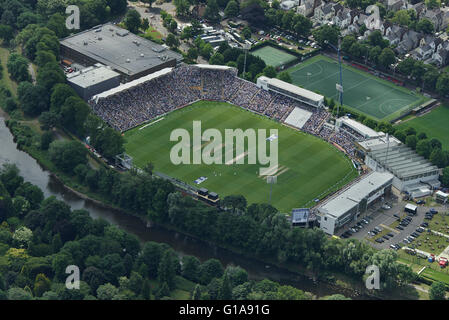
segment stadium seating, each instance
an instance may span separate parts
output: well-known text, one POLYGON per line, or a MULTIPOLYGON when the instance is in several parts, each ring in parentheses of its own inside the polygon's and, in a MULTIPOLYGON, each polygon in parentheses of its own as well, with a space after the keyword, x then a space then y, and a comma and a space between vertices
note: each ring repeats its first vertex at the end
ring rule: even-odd
POLYGON ((354 155, 354 149, 353 145, 354 135, 343 130, 337 134, 328 128, 323 126, 331 116, 328 111, 311 107, 285 96, 258 88, 255 83, 239 78, 235 68, 222 69, 199 67, 194 65, 177 67, 170 72, 149 80, 138 85, 97 100, 88 101, 93 111, 115 129, 123 132, 159 116, 190 104, 201 99, 228 102, 254 112, 274 119, 283 122, 295 108, 301 108, 312 113, 301 130, 319 137, 332 143, 338 144, 350 155, 354 155))

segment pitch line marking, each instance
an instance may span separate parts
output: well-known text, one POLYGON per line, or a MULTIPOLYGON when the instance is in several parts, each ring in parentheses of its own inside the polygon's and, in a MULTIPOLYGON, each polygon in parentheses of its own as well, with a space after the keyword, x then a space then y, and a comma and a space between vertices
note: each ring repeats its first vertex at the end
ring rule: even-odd
POLYGON ((237 162, 240 159, 244 157, 248 154, 248 151, 247 151, 243 153, 230 160, 225 163, 226 165, 230 165, 237 162))
POLYGON ((161 117, 163 118, 160 118, 150 123, 143 126, 144 127, 139 128, 139 130, 141 130, 149 126, 162 120, 166 118, 165 117, 161 117))

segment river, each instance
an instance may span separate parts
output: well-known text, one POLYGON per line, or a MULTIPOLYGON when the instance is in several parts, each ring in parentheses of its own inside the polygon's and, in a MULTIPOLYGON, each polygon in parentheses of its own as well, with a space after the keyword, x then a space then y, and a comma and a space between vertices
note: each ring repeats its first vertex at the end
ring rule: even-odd
MULTIPOLYGON (((302 290, 310 292, 319 297, 342 292, 324 283, 317 283, 306 277, 272 266, 268 266, 261 262, 239 255, 227 250, 213 246, 204 242, 158 226, 147 227, 139 218, 127 215, 122 212, 104 207, 88 200, 84 200, 66 188, 47 171, 42 168, 37 161, 25 152, 18 150, 11 133, 0 116, 0 165, 4 163, 12 163, 16 164, 25 180, 30 182, 40 187, 44 193, 45 197, 53 196, 67 203, 73 209, 87 209, 93 218, 102 218, 137 236, 141 242, 152 241, 168 244, 181 255, 192 255, 203 261, 212 258, 219 259, 225 266, 231 264, 240 266, 246 269, 251 279, 260 279, 267 278, 285 284, 291 285, 302 290)), ((357 299, 367 299, 368 297, 357 296, 357 299)), ((349 292, 343 292, 347 297, 349 292)))

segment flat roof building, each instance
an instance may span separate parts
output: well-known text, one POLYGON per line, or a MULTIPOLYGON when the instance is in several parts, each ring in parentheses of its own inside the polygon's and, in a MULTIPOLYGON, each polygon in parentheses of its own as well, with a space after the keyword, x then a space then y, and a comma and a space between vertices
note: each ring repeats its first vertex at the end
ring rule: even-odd
POLYGON ((174 67, 181 63, 183 58, 182 55, 168 49, 165 45, 161 45, 136 35, 111 23, 107 23, 78 33, 60 40, 61 57, 88 66, 98 63, 110 66, 114 70, 120 73, 122 77, 122 82, 133 80, 167 67, 174 67))
POLYGON ((111 68, 98 63, 93 66, 83 69, 79 71, 68 74, 67 77, 68 84, 87 102, 92 96, 118 86, 120 85, 120 74, 112 70, 111 68))
POLYGON ((365 212, 368 206, 383 195, 389 192, 393 181, 394 176, 387 172, 377 172, 373 171, 358 180, 352 184, 341 190, 326 200, 317 207, 317 219, 322 230, 328 234, 332 235, 343 226, 356 219, 361 213, 365 212))
POLYGON ((387 171, 391 173, 395 176, 393 183, 394 187, 401 191, 413 192, 427 186, 434 188, 440 186, 438 179, 440 171, 437 166, 433 165, 430 161, 419 155, 415 151, 403 144, 397 145, 382 144, 372 147, 370 152, 365 155, 365 164, 374 171, 387 171))
POLYGON ((276 78, 269 78, 265 76, 260 76, 257 80, 257 85, 258 87, 268 91, 272 91, 289 97, 293 99, 304 103, 310 106, 317 107, 324 107, 324 96, 320 95, 316 93, 278 79, 276 78))

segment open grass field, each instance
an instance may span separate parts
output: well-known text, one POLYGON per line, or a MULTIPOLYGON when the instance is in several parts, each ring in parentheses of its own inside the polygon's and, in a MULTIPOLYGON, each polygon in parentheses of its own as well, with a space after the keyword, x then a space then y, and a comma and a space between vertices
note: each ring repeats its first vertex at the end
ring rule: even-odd
POLYGON ((298 58, 293 55, 274 47, 268 45, 250 52, 252 54, 261 58, 266 64, 274 67, 278 67, 294 60, 298 58))
MULTIPOLYGON (((164 116, 161 120, 125 132, 125 148, 127 153, 133 157, 135 166, 142 167, 150 160, 154 165, 155 171, 161 172, 198 188, 203 187, 219 194, 222 199, 225 195, 243 194, 250 203, 268 202, 269 188, 264 177, 259 176, 259 168, 268 165, 249 164, 245 154, 236 155, 235 149, 232 156, 236 158, 243 157, 245 164, 184 164, 174 165, 170 159, 170 149, 179 142, 170 142, 170 133, 177 128, 186 128, 192 139, 192 121, 201 120, 202 132, 209 128, 216 128, 223 134, 225 129, 267 129, 267 138, 270 134, 268 129, 278 129, 278 150, 279 168, 271 175, 277 175, 277 184, 273 186, 272 204, 282 212, 289 212, 293 208, 313 205, 314 198, 321 198, 346 184, 356 177, 357 173, 349 159, 334 147, 318 138, 284 126, 270 119, 252 113, 241 108, 220 102, 201 101, 164 116), (195 180, 201 177, 207 177, 201 184, 195 184, 195 180)), ((268 150, 271 142, 264 141, 268 150)), ((202 149, 208 144, 203 142, 202 149)), ((223 147, 223 158, 225 152, 223 147)))
MULTIPOLYGON (((370 74, 343 64, 342 69, 343 86, 344 90, 343 97, 343 104, 350 109, 364 114, 376 120, 391 120, 397 117, 403 112, 412 108, 428 100, 423 96, 370 74)), ((294 84, 321 94, 338 102, 338 97, 336 89, 336 83, 339 83, 339 69, 338 62, 325 56, 318 55, 299 64, 288 69, 294 84)))
POLYGON ((397 126, 398 129, 405 129, 409 127, 415 128, 418 133, 422 132, 426 133, 429 138, 436 138, 441 141, 444 150, 449 148, 449 127, 448 123, 449 115, 449 106, 445 105, 441 105, 430 112, 422 116, 414 118, 404 122, 399 123, 397 126))

